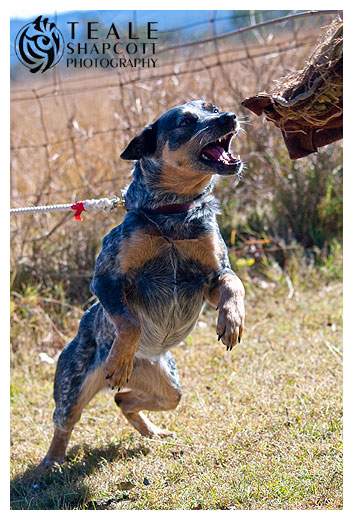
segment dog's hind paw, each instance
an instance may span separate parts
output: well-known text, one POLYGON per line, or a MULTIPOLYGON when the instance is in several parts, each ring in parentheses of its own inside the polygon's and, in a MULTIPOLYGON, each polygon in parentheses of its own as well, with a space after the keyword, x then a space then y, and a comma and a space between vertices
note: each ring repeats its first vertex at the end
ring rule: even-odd
POLYGON ((44 458, 37 467, 36 469, 39 471, 44 471, 55 466, 59 466, 63 464, 65 462, 65 458, 59 457, 51 457, 45 456, 44 458))
POLYGON ((146 416, 140 412, 139 415, 142 420, 141 420, 137 426, 137 428, 144 437, 155 439, 161 439, 174 436, 174 433, 166 429, 162 429, 157 426, 150 421, 146 416))
POLYGON ((152 437, 152 438, 161 439, 168 437, 172 437, 175 435, 174 433, 167 430, 159 430, 159 431, 153 434, 152 437))

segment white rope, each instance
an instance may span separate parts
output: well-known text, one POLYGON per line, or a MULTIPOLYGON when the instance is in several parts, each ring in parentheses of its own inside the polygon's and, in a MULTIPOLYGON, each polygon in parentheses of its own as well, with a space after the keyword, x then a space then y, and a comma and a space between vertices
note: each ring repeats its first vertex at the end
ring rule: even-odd
MULTIPOLYGON (((119 197, 115 197, 112 199, 105 198, 99 199, 89 199, 85 201, 82 201, 83 205, 85 211, 90 210, 100 210, 109 211, 113 209, 118 206, 123 206, 123 201, 119 197)), ((38 206, 18 208, 10 208, 10 214, 15 214, 32 213, 41 212, 62 211, 75 210, 75 203, 73 204, 60 204, 44 206, 38 206)))
POLYGON ((43 206, 31 207, 15 208, 11 208, 10 210, 10 214, 14 214, 31 213, 37 212, 58 211, 62 211, 71 210, 71 208, 72 204, 58 204, 56 205, 43 206))
POLYGON ((115 201, 121 201, 117 197, 113 199, 104 198, 100 199, 91 199, 84 201, 84 206, 85 210, 89 210, 92 209, 97 211, 102 209, 108 211, 111 209, 113 209, 112 204, 113 205, 115 201))

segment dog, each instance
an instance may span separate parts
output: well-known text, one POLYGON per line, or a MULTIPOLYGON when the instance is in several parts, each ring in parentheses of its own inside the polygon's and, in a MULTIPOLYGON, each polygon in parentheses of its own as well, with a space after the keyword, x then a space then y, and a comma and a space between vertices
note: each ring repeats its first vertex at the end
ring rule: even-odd
POLYGON ((120 157, 125 160, 134 160, 133 180, 125 194, 126 215, 122 223, 103 239, 102 250, 96 261, 94 274, 90 287, 99 300, 84 313, 76 336, 63 350, 58 360, 54 383, 55 410, 53 416, 55 427, 52 443, 40 466, 46 468, 63 461, 73 426, 80 418, 83 409, 98 391, 108 387, 116 388, 115 401, 128 421, 144 436, 161 438, 172 434, 154 425, 141 411, 168 411, 177 407, 182 395, 177 369, 170 349, 179 344, 193 329, 206 301, 218 309, 217 334, 229 351, 241 340, 245 323, 244 286, 231 268, 226 247, 216 221, 216 215, 219 211, 216 199, 211 194, 216 176, 240 175, 243 166, 240 158, 230 151, 230 142, 240 129, 235 113, 221 112, 212 103, 199 100, 172 108, 132 139, 120 157))

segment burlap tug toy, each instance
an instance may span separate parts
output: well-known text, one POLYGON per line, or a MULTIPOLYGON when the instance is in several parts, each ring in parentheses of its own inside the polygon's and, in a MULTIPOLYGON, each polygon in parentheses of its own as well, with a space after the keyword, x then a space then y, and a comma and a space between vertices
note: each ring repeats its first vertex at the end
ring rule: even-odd
POLYGON ((291 159, 295 159, 306 156, 317 151, 319 147, 326 145, 343 137, 343 22, 339 19, 335 19, 320 39, 312 55, 303 70, 297 71, 279 79, 269 93, 261 92, 255 96, 246 98, 241 104, 259 116, 264 113, 267 120, 271 121, 280 128, 291 159))

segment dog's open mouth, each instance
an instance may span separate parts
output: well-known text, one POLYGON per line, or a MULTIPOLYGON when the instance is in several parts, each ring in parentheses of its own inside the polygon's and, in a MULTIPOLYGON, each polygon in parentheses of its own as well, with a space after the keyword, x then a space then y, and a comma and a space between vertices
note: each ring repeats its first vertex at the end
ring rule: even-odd
POLYGON ((201 158, 208 162, 222 164, 227 166, 236 165, 241 161, 239 155, 233 155, 230 149, 230 143, 234 134, 233 131, 225 135, 215 141, 208 144, 201 150, 201 158))

